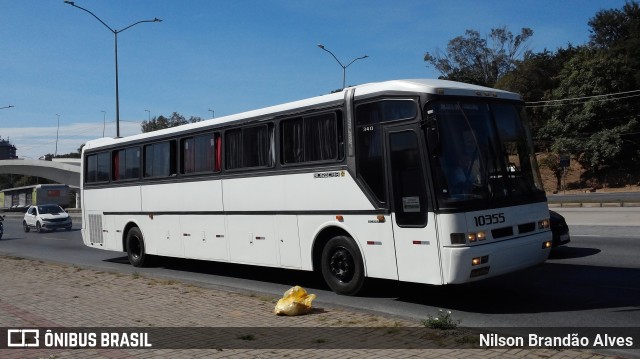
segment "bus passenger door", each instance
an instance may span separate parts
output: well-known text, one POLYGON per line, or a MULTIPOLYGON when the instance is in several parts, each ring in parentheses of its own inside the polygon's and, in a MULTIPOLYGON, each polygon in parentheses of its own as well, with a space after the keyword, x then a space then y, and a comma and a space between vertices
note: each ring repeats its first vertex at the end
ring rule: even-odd
POLYGON ((418 129, 413 126, 394 126, 385 128, 385 135, 387 143, 387 157, 390 191, 390 199, 398 273, 399 280, 419 283, 436 284, 442 284, 441 268, 434 213, 430 212, 425 167, 425 156, 418 129))

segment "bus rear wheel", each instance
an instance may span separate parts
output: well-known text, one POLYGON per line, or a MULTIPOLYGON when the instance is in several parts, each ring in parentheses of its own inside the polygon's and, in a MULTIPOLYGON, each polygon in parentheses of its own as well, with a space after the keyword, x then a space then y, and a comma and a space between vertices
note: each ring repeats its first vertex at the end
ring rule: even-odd
POLYGON ((126 249, 129 262, 135 267, 143 267, 148 261, 148 256, 145 251, 145 248, 143 236, 139 228, 137 227, 133 227, 128 231, 126 239, 126 249))
POLYGON ((334 292, 344 295, 355 295, 361 290, 365 280, 363 260, 359 250, 353 239, 345 236, 336 236, 329 240, 323 249, 321 260, 321 269, 324 279, 328 285, 334 292))

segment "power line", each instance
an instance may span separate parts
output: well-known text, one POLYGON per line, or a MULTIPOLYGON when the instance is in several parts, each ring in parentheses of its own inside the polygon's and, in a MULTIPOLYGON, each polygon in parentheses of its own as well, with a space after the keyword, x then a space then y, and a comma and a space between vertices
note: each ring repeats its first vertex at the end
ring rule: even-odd
POLYGON ((636 94, 638 95, 634 95, 612 98, 595 99, 590 101, 585 101, 573 103, 568 103, 551 104, 541 105, 529 106, 525 105, 526 108, 531 108, 550 107, 569 106, 582 105, 591 102, 600 102, 613 101, 625 99, 629 98, 640 97, 640 94, 636 94))
POLYGON ((555 102, 570 101, 574 100, 578 100, 594 98, 599 97, 613 96, 640 92, 640 90, 631 90, 633 91, 629 91, 614 93, 599 95, 588 96, 572 98, 553 100, 529 102, 526 103, 530 104, 546 103, 555 102))
MULTIPOLYGON (((640 97, 640 90, 633 90, 629 91, 608 94, 569 98, 563 99, 542 101, 526 102, 525 107, 529 108, 544 107, 559 106, 568 105, 562 102, 585 100, 590 100, 597 99, 594 101, 610 101, 623 99, 636 97, 640 97), (626 95, 629 94, 635 94, 633 95, 617 97, 611 97, 613 96, 626 95)), ((590 101, 580 101, 582 102, 567 104, 570 105, 576 105, 583 104, 590 101)))

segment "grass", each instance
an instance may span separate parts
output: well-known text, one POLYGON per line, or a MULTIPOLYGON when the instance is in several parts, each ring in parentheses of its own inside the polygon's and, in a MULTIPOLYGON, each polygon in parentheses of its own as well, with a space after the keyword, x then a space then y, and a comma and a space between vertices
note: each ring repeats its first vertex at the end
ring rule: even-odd
POLYGON ((461 322, 461 320, 457 320, 453 318, 451 311, 446 311, 440 309, 437 316, 434 317, 428 314, 428 318, 422 322, 424 326, 431 329, 448 330, 456 329, 461 322))

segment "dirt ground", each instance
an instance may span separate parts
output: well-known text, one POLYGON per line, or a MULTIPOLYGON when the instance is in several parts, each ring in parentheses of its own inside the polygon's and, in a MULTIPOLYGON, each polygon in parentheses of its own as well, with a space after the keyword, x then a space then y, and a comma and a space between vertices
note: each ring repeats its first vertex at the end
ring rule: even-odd
MULTIPOLYGON (((590 178, 581 180, 582 175, 586 172, 576 159, 571 159, 570 164, 566 172, 563 182, 563 187, 560 192, 570 194, 590 192, 640 192, 640 183, 619 183, 619 175, 613 174, 599 178, 590 178)), ((541 165, 541 159, 548 154, 538 154, 538 161, 545 191, 549 194, 553 193, 558 190, 556 178, 551 170, 541 165)))

